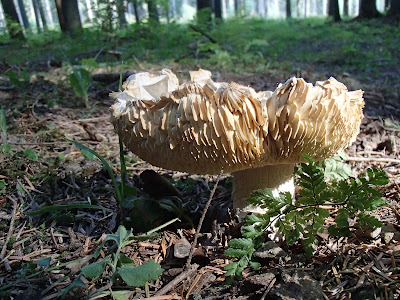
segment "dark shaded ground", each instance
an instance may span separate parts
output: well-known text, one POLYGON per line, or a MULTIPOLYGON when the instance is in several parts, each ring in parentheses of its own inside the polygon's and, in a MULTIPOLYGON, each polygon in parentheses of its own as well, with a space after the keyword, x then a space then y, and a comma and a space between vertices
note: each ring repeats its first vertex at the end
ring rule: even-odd
MULTIPOLYGON (((111 104, 105 87, 92 87, 90 100, 96 103, 92 111, 82 110, 82 104, 63 83, 63 69, 52 69, 52 81, 40 76, 24 90, 13 87, 9 82, 2 81, 0 92, 0 105, 7 109, 8 135, 2 135, 2 142, 11 145, 11 152, 0 152, 0 179, 5 180, 7 187, 0 194, 0 241, 2 245, 0 261, 0 292, 6 292, 10 297, 52 299, 58 298, 58 291, 70 284, 86 261, 85 257, 93 252, 106 233, 113 233, 124 218, 113 194, 109 177, 98 161, 85 159, 79 150, 62 137, 73 139, 92 148, 112 163, 114 169, 118 170, 118 140, 109 121, 108 108, 111 104), (100 205, 111 210, 82 210, 59 211, 39 217, 26 215, 44 205, 56 204, 89 203, 100 205), (75 259, 83 259, 79 263, 45 271, 38 276, 28 277, 42 268, 31 263, 51 256, 50 267, 75 259), (52 103, 55 96, 58 100, 52 103)), ((375 212, 384 224, 381 230, 373 233, 360 231, 350 238, 342 238, 337 241, 324 234, 319 237, 320 244, 312 260, 306 259, 301 245, 287 246, 282 242, 268 242, 258 256, 262 266, 258 272, 246 270, 242 279, 230 286, 224 286, 224 266, 230 261, 222 254, 229 239, 240 234, 233 213, 230 219, 227 208, 231 206, 229 177, 224 176, 218 186, 193 261, 198 268, 167 293, 170 297, 149 299, 297 299, 395 299, 399 298, 400 254, 400 159, 400 107, 386 102, 385 86, 369 88, 349 76, 337 76, 352 89, 365 87, 365 115, 357 141, 346 152, 355 173, 363 172, 367 167, 380 167, 388 173, 390 183, 381 190, 388 205, 375 212)), ((155 239, 134 243, 124 248, 122 253, 139 263, 153 258, 166 269, 160 279, 149 286, 150 295, 181 273, 186 259, 174 257, 174 248, 185 238, 192 243, 194 233, 189 222, 183 219, 183 223, 175 223, 155 239)), ((188 213, 193 220, 197 221, 216 176, 197 176, 164 170, 150 166, 130 154, 127 159, 129 185, 138 187, 142 196, 156 186, 147 186, 138 175, 145 170, 155 170, 174 183, 183 194, 183 204, 189 206, 188 213)), ((277 71, 269 74, 217 74, 217 81, 234 81, 260 89, 273 89, 293 74, 277 71)), ((326 78, 311 72, 302 72, 302 76, 311 82, 326 78)), ((135 299, 146 296, 144 289, 134 289, 131 296, 135 299)), ((81 288, 72 293, 71 298, 83 298, 87 292, 81 288)), ((92 293, 102 282, 92 285, 90 281, 84 281, 92 293)), ((169 215, 163 215, 151 225, 162 224, 169 215)), ((141 211, 138 215, 146 215, 146 211, 141 211)))

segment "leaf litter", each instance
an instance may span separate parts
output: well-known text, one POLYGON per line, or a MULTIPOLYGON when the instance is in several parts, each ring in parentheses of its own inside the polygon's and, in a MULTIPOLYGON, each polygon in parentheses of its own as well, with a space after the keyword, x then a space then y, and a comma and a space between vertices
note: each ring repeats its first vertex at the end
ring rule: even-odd
MULTIPOLYGON (((240 224, 235 213, 231 208, 229 175, 222 175, 216 189, 201 232, 197 236, 194 230, 216 181, 216 176, 198 176, 164 170, 149 165, 129 153, 127 184, 138 189, 143 201, 134 203, 135 207, 146 209, 158 207, 153 196, 169 208, 184 205, 188 218, 174 223, 150 238, 132 241, 121 249, 119 261, 141 266, 152 265, 146 281, 131 275, 142 271, 128 266, 116 277, 112 289, 107 278, 113 274, 107 259, 114 249, 111 244, 100 248, 117 230, 119 224, 133 225, 119 209, 110 178, 100 162, 86 155, 63 137, 80 142, 103 156, 119 175, 119 157, 118 138, 108 120, 109 99, 95 96, 96 91, 91 90, 91 99, 98 99, 92 110, 85 116, 78 102, 59 102, 52 108, 38 91, 43 83, 38 82, 30 92, 35 104, 30 106, 22 104, 15 108, 5 106, 8 128, 1 140, 3 146, 0 155, 0 179, 8 185, 0 191, 0 282, 2 295, 26 298, 38 295, 43 299, 57 299, 63 290, 67 298, 85 298, 89 294, 91 298, 140 299, 286 299, 294 295, 299 299, 341 299, 397 299, 400 289, 400 142, 400 109, 393 104, 386 105, 379 91, 370 90, 365 94, 366 106, 360 134, 355 143, 346 150, 346 158, 355 174, 360 174, 370 167, 382 168, 388 174, 390 183, 381 190, 388 205, 373 213, 383 223, 383 227, 373 232, 358 229, 352 237, 333 239, 325 232, 319 234, 319 245, 311 260, 306 259, 300 243, 289 246, 280 240, 268 242, 272 248, 277 247, 282 255, 264 255, 258 271, 244 270, 242 280, 226 285, 224 267, 231 261, 223 254, 230 240, 240 235, 240 224), (139 175, 146 170, 154 170, 178 189, 172 201, 168 196, 154 194, 150 197, 144 190, 158 189, 153 180, 143 182, 139 175), (175 247, 190 244, 198 237, 198 241, 193 251, 192 262, 186 269, 187 255, 175 255, 175 247), (49 205, 55 206, 41 218, 32 214, 49 205), (137 285, 134 289, 127 286, 123 281, 137 285)), ((286 74, 237 76, 233 74, 221 74, 220 80, 233 80, 262 89, 280 82, 286 74)), ((168 214, 162 217, 148 216, 148 223, 156 227, 177 214, 168 214)), ((11 97, 22 98, 25 92, 13 88, 11 97)), ((72 98, 65 89, 56 92, 72 98)))

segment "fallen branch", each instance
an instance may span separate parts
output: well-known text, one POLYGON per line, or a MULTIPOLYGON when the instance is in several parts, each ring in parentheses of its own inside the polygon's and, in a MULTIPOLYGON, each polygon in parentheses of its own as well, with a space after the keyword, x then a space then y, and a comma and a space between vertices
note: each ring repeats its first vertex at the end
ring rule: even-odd
POLYGON ((9 228, 6 239, 3 245, 0 255, 0 261, 2 261, 4 257, 5 253, 7 249, 7 245, 10 240, 12 234, 14 229, 14 225, 16 217, 18 204, 17 201, 17 200, 10 196, 7 196, 7 198, 11 200, 13 203, 13 208, 11 216, 11 220, 10 223, 9 228))
POLYGON ((203 221, 204 221, 207 211, 210 205, 217 187, 220 179, 221 173, 217 176, 217 178, 215 184, 211 192, 208 200, 205 206, 201 217, 196 231, 192 245, 190 251, 185 267, 185 269, 189 269, 190 267, 191 262, 195 249, 197 242, 198 236, 199 236, 203 221))
POLYGON ((199 266, 200 265, 194 264, 190 266, 190 268, 184 271, 167 284, 165 286, 155 293, 155 296, 162 296, 164 295, 188 278, 193 277, 196 273, 199 266))
POLYGON ((189 25, 190 28, 199 33, 205 37, 211 42, 217 44, 217 41, 207 33, 191 24, 192 25, 189 25))

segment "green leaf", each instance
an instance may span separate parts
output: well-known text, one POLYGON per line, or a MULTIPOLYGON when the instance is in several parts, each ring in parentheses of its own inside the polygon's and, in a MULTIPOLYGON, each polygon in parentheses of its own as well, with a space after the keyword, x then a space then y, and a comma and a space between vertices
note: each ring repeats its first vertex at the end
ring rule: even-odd
POLYGON ((358 221, 361 224, 375 228, 378 227, 382 227, 382 222, 379 220, 374 216, 362 213, 361 213, 357 215, 358 221))
POLYGON ((160 275, 162 274, 163 270, 160 265, 153 260, 150 260, 137 267, 132 266, 124 265, 120 268, 119 267, 118 273, 127 285, 135 287, 139 287, 144 286, 146 282, 151 281, 157 280, 160 275))
POLYGON ((119 203, 121 204, 123 200, 122 196, 113 171, 108 163, 103 157, 93 150, 85 146, 78 142, 72 140, 66 139, 66 140, 70 142, 80 149, 80 150, 84 150, 96 156, 100 160, 107 171, 112 181, 114 189, 115 194, 116 192, 116 197, 119 203))
POLYGON ((38 261, 37 261, 33 263, 39 266, 45 267, 50 265, 51 261, 51 257, 47 257, 45 258, 44 258, 38 261))
POLYGON ((104 272, 107 262, 109 262, 109 258, 107 256, 106 258, 97 262, 84 266, 81 271, 84 276, 89 279, 97 278, 98 277, 104 272))
POLYGON ((248 238, 237 238, 233 239, 228 243, 229 247, 240 249, 249 250, 247 249, 252 249, 254 245, 253 244, 253 240, 248 238))
POLYGON ((5 111, 2 107, 0 110, 0 128, 4 135, 5 134, 7 133, 7 123, 5 111))
POLYGON ((132 299, 132 295, 136 292, 135 291, 123 290, 116 291, 112 290, 111 293, 113 299, 118 300, 127 300, 132 299))
POLYGON ((247 250, 231 248, 229 248, 225 250, 224 253, 226 256, 231 257, 239 258, 243 257, 243 256, 248 254, 248 252, 247 250))
POLYGON ((45 206, 36 211, 26 213, 32 216, 41 215, 45 213, 52 212, 60 211, 61 210, 82 209, 97 209, 101 210, 112 211, 112 210, 101 206, 83 203, 76 203, 78 204, 59 205, 55 205, 45 206))
POLYGON ((261 264, 257 262, 250 261, 249 264, 252 269, 257 270, 260 268, 261 264))
POLYGON ((91 73, 88 71, 82 68, 75 68, 69 78, 70 80, 71 87, 72 87, 75 94, 80 97, 86 97, 88 90, 92 80, 91 77, 91 73))
POLYGON ((82 148, 81 153, 86 159, 93 160, 96 158, 96 155, 95 155, 91 152, 87 150, 83 149, 82 148))
POLYGON ((127 231, 125 227, 122 225, 120 225, 116 233, 117 234, 108 234, 105 239, 105 241, 114 240, 121 248, 121 246, 129 237, 132 232, 131 230, 127 231))
POLYGON ((0 182, 0 190, 4 189, 6 186, 7 185, 4 179, 1 179, 0 182))
POLYGON ((38 158, 38 156, 33 149, 28 148, 24 150, 23 154, 27 157, 32 160, 37 160, 38 158))
POLYGON ((57 293, 60 295, 61 299, 65 298, 65 297, 68 293, 68 292, 72 291, 77 288, 85 288, 83 289, 87 290, 87 287, 83 281, 79 277, 75 279, 69 286, 62 290, 57 293))

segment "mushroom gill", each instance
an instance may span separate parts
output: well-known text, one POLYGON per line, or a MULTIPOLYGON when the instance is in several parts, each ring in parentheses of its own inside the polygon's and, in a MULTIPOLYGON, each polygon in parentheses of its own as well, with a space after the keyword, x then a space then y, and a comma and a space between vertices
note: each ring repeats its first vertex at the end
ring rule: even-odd
MULTIPOLYGON (((315 160, 321 160, 332 156, 348 146, 358 134, 364 103, 361 90, 349 92, 345 86, 332 77, 325 81, 320 81, 314 86, 300 78, 292 78, 281 84, 273 92, 267 91, 256 92, 253 88, 233 83, 213 82, 209 71, 202 70, 190 72, 192 81, 179 85, 176 76, 170 71, 164 68, 158 76, 147 73, 140 73, 130 76, 123 86, 124 90, 110 95, 116 102, 111 108, 111 120, 126 147, 142 159, 154 165, 167 169, 199 174, 217 174, 221 172, 234 172, 234 206, 242 208, 246 205, 244 199, 253 189, 286 186, 288 181, 292 182, 294 164, 303 160, 302 154, 307 153, 315 160)), ((293 183, 284 189, 294 192, 293 183)))

